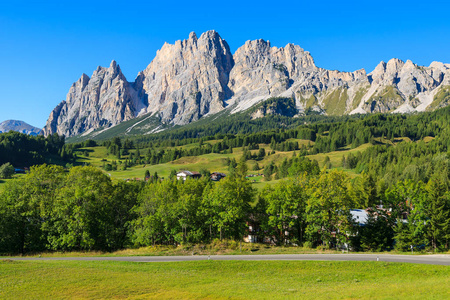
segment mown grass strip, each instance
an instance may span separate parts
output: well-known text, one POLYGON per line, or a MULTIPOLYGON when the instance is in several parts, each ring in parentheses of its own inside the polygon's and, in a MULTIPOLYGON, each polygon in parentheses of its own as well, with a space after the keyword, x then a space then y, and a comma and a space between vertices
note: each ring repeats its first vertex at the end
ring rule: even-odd
POLYGON ((208 261, 165 263, 95 262, 66 261, 0 261, 0 298, 33 299, 88 298, 92 299, 121 298, 141 299, 145 298, 166 299, 324 299, 331 299, 448 299, 450 295, 450 268, 443 266, 372 262, 326 262, 304 261, 208 261))

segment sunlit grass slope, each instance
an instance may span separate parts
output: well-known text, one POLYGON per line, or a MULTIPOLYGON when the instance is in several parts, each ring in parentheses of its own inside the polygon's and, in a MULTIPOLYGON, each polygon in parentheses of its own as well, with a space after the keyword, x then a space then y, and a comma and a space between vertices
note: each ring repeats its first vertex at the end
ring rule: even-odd
MULTIPOLYGON (((233 148, 233 153, 229 154, 221 154, 213 153, 197 156, 183 157, 177 160, 171 162, 154 165, 143 164, 130 167, 125 170, 109 171, 107 172, 112 178, 123 179, 143 178, 147 169, 152 175, 156 172, 161 177, 167 178, 172 170, 183 170, 200 171, 201 168, 214 172, 228 173, 227 159, 236 159, 238 162, 243 152, 243 147, 233 148)), ((89 164, 93 166, 101 168, 104 163, 111 163, 112 161, 121 162, 116 156, 109 154, 106 147, 101 146, 78 149, 76 153, 78 156, 77 163, 82 164, 89 164), (88 152, 88 156, 84 155, 88 152)), ((332 168, 341 168, 342 156, 348 156, 349 152, 354 154, 364 151, 372 145, 368 143, 353 149, 346 147, 342 148, 337 151, 312 155, 307 155, 308 158, 317 160, 322 169, 326 156, 329 156, 332 168)), ((275 154, 266 155, 263 159, 258 161, 250 160, 247 163, 249 170, 248 174, 254 174, 263 173, 264 166, 272 162, 278 165, 286 158, 288 159, 300 151, 275 151, 275 154), (253 170, 256 162, 260 168, 259 170, 253 170)), ((376 143, 396 145, 401 142, 411 142, 410 138, 397 138, 393 141, 382 138, 375 138, 376 143)), ((262 177, 255 177, 250 180, 255 181, 254 185, 259 189, 263 188, 266 184, 274 184, 279 180, 264 181, 262 177)), ((298 142, 300 147, 315 143, 311 141, 298 139, 290 139, 291 142, 298 142)), ((194 143, 177 147, 169 147, 164 149, 182 148, 187 149, 197 147, 199 143, 194 143)), ((267 154, 271 152, 270 146, 266 144, 259 144, 259 147, 265 149, 267 154)), ((141 157, 145 155, 149 149, 140 149, 141 157)), ((0 180, 0 191, 1 191, 6 180, 0 180)), ((206 142, 213 145, 220 140, 211 140, 206 142)), ((423 141, 428 142, 434 137, 425 137, 423 141)), ((354 176, 358 175, 352 170, 346 170, 354 176)), ((252 154, 256 154, 259 150, 251 150, 252 154)), ((126 156, 121 158, 123 160, 129 158, 126 156)), ((130 150, 130 152, 136 152, 136 150, 130 150)))

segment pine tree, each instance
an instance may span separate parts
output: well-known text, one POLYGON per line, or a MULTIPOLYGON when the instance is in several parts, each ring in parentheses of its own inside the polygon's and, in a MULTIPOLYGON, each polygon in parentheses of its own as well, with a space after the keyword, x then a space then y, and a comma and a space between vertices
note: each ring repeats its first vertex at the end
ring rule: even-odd
POLYGON ((276 142, 274 138, 272 136, 271 140, 270 147, 272 150, 275 150, 276 146, 276 142))
POLYGON ((428 203, 427 211, 429 219, 428 224, 427 236, 431 243, 433 250, 444 249, 448 250, 448 242, 450 238, 450 194, 444 183, 437 179, 429 181, 428 188, 428 198, 427 205, 428 203))

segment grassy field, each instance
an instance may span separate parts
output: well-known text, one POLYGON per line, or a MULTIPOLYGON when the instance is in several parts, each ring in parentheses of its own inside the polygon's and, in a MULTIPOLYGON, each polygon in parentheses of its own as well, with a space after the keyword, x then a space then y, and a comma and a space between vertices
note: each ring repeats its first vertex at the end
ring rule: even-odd
POLYGON ((362 299, 448 299, 450 295, 450 268, 443 266, 369 262, 328 262, 306 261, 206 261, 189 262, 156 263, 52 261, 5 261, 0 261, 0 298, 5 299, 109 299, 113 298, 152 299, 362 299))
POLYGON ((354 154, 358 152, 362 152, 371 146, 369 143, 367 143, 353 149, 347 148, 340 149, 339 151, 335 151, 327 153, 321 153, 313 155, 306 156, 312 160, 314 159, 318 161, 320 167, 321 165, 321 168, 325 160, 325 157, 328 156, 332 165, 332 167, 336 168, 341 166, 342 164, 342 159, 343 155, 348 156, 349 152, 354 154))

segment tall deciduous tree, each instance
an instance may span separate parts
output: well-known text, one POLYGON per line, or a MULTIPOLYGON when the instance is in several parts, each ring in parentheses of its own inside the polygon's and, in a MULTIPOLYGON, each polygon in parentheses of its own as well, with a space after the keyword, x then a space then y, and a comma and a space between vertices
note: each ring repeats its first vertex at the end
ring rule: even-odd
MULTIPOLYGON (((175 203, 178 199, 177 180, 166 180, 160 183, 156 182, 147 185, 141 193, 139 197, 136 209, 137 218, 133 222, 134 233, 133 234, 133 240, 136 245, 166 244, 173 239, 169 231, 174 226, 179 226, 179 224, 173 216, 171 211, 175 203)), ((181 233, 179 229, 174 229, 181 233)))
POLYGON ((328 174, 325 170, 315 179, 310 182, 311 190, 306 211, 308 224, 307 231, 310 237, 315 243, 324 242, 331 247, 333 243, 338 242, 340 243, 347 242, 351 223, 350 214, 350 210, 354 205, 348 191, 349 178, 343 171, 332 171, 328 174))
POLYGON ((50 232, 48 238, 53 249, 74 250, 80 250, 103 249, 107 247, 108 225, 107 207, 112 188, 110 178, 99 170, 93 167, 73 167, 65 178, 64 185, 58 192, 58 195, 54 205, 53 219, 53 225, 54 231, 50 232))
POLYGON ((391 210, 391 214, 393 218, 396 218, 396 226, 394 227, 396 244, 396 248, 403 250, 409 250, 411 245, 415 246, 426 245, 426 239, 425 234, 427 225, 426 221, 427 217, 425 206, 426 202, 426 195, 423 182, 414 182, 409 180, 407 181, 400 181, 385 191, 383 203, 391 210))
POLYGON ((276 242, 280 243, 288 241, 301 244, 303 243, 303 237, 306 221, 306 217, 305 212, 308 195, 306 194, 307 182, 306 176, 296 178, 295 180, 283 181, 272 187, 268 186, 262 191, 260 199, 266 203, 266 212, 268 215, 268 223, 269 227, 277 229, 276 235, 276 242))
POLYGON ((8 182, 0 197, 0 252, 19 253, 24 253, 28 251, 44 251, 47 246, 47 234, 52 224, 53 212, 53 208, 56 198, 56 191, 63 185, 64 171, 62 167, 41 165, 43 166, 33 166, 28 174, 18 179, 8 182))
POLYGON ((0 166, 0 179, 9 179, 14 175, 15 171, 13 166, 8 162, 0 166))
POLYGON ((242 177, 236 176, 232 177, 227 177, 216 184, 215 188, 208 190, 204 197, 204 203, 210 219, 209 223, 219 232, 219 238, 227 238, 242 239, 246 229, 246 221, 250 212, 250 203, 253 199, 254 191, 249 181, 242 177))

